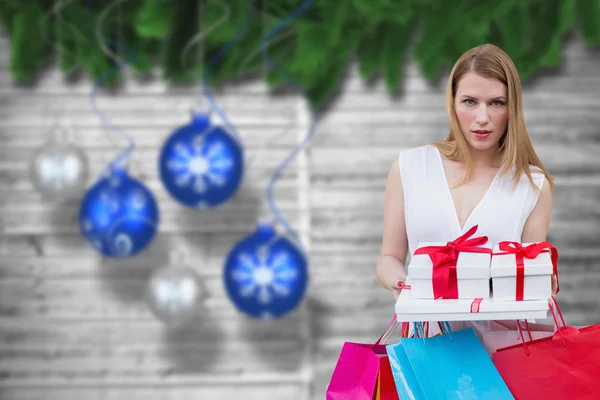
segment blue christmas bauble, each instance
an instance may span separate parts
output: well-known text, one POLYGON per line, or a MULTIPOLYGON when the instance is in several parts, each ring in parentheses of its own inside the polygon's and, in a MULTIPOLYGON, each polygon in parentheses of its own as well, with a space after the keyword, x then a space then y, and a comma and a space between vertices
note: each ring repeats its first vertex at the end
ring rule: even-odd
POLYGON ((238 309, 249 316, 259 319, 272 319, 281 318, 296 308, 301 302, 307 289, 308 281, 307 261, 300 249, 285 237, 277 236, 275 231, 271 225, 259 224, 255 232, 238 242, 231 250, 227 258, 223 274, 224 282, 228 296, 238 309))
POLYGON ((80 230, 85 239, 99 252, 107 257, 120 258, 134 256, 143 250, 151 243, 157 232, 159 220, 159 209, 155 198, 148 188, 138 180, 129 176, 125 169, 118 168, 111 171, 103 177, 85 193, 80 206, 79 220, 80 230))
POLYGON ((213 208, 230 199, 238 191, 243 175, 243 153, 240 144, 222 127, 210 124, 208 116, 204 114, 196 114, 190 123, 181 127, 173 132, 163 145, 159 159, 159 171, 162 182, 169 194, 177 201, 186 206, 194 208, 213 208))

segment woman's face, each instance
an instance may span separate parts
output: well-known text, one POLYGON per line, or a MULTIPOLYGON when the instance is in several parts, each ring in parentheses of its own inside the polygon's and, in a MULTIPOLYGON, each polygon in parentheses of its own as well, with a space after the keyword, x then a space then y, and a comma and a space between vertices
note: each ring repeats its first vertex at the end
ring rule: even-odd
POLYGON ((457 118, 464 137, 471 147, 477 150, 485 150, 499 147, 499 141, 506 131, 508 122, 507 87, 500 81, 493 78, 485 78, 470 72, 463 76, 459 82, 454 100, 457 118))

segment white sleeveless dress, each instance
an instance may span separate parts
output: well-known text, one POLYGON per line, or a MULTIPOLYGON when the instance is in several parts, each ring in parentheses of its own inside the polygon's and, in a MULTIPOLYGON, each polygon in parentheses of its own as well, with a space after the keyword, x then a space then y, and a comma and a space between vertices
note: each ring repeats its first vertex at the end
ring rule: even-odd
MULTIPOLYGON (((409 256, 413 254, 420 242, 445 242, 453 240, 463 234, 473 226, 479 225, 475 236, 487 236, 492 243, 507 240, 520 242, 525 222, 536 204, 539 194, 531 186, 525 174, 521 178, 517 187, 512 190, 514 171, 501 178, 498 173, 481 200, 467 219, 464 226, 460 225, 442 163, 442 155, 436 147, 429 145, 403 150, 399 155, 399 166, 404 194, 405 221, 408 240, 409 256)), ((475 321, 467 323, 451 323, 453 330, 472 325, 478 334, 490 329, 490 321, 475 321)), ((544 182, 544 175, 540 173, 532 173, 534 182, 540 190, 544 182)))

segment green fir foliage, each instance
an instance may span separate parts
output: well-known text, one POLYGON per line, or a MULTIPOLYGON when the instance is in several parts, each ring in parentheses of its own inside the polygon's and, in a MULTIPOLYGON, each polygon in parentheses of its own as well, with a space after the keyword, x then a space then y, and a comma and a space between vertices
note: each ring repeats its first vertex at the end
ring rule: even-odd
MULTIPOLYGON (((410 59, 415 60, 425 78, 436 80, 442 71, 448 70, 463 52, 482 43, 493 43, 504 49, 513 59, 524 81, 542 69, 554 67, 560 64, 562 40, 572 29, 577 29, 586 47, 600 46, 600 0, 511 0, 493 1, 471 0, 316 0, 310 9, 275 36, 267 46, 268 57, 288 76, 303 85, 314 108, 322 106, 338 88, 350 64, 356 59, 361 77, 371 80, 381 76, 389 93, 395 93, 402 85, 403 66, 410 59)), ((196 0, 126 0, 117 9, 113 0, 60 2, 56 0, 0 0, 0 24, 10 40, 10 72, 18 81, 32 81, 46 62, 55 56, 63 74, 82 72, 91 79, 105 79, 105 85, 120 80, 116 65, 125 60, 136 73, 144 74, 156 66, 161 66, 162 78, 170 82, 188 82, 201 79, 205 66, 237 32, 246 18, 247 0, 206 1, 201 4, 196 0), (58 5, 59 13, 50 13, 58 5)), ((300 3, 296 0, 254 1, 246 35, 210 70, 209 85, 216 85, 259 74, 273 88, 289 85, 283 73, 266 69, 261 50, 261 40, 267 32, 292 14, 300 3)))

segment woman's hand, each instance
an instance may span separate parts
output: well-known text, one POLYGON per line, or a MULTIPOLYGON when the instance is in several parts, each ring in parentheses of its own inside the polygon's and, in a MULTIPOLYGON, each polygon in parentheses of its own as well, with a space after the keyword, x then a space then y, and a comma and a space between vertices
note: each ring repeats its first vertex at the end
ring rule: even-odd
POLYGON ((406 279, 406 274, 405 272, 402 268, 401 270, 396 273, 396 274, 392 276, 391 281, 389 285, 394 295, 394 298, 397 300, 404 286, 406 279))

